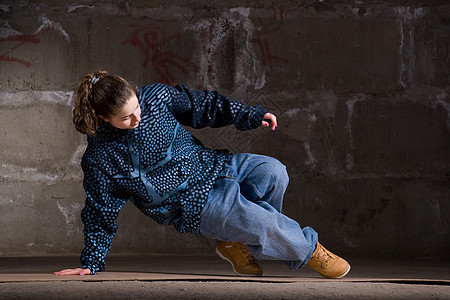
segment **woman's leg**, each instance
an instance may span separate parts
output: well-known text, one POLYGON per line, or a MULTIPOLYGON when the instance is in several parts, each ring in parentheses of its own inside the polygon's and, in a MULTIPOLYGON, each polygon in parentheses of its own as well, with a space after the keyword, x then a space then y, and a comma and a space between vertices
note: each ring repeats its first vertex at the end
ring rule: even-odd
POLYGON ((240 193, 248 200, 253 202, 262 201, 266 202, 279 212, 282 212, 283 201, 285 192, 289 182, 289 178, 285 166, 275 158, 265 156, 250 154, 235 154, 234 165, 239 164, 237 168, 236 176, 240 186, 240 193))
POLYGON ((212 190, 201 214, 200 230, 203 235, 220 240, 241 242, 247 245, 255 257, 259 259, 273 259, 286 261, 289 267, 294 270, 302 266, 309 260, 317 242, 317 234, 310 226, 302 229, 299 224, 281 213, 282 200, 288 181, 284 166, 275 159, 259 155, 245 154, 234 154, 227 163, 216 182, 215 186, 212 190))

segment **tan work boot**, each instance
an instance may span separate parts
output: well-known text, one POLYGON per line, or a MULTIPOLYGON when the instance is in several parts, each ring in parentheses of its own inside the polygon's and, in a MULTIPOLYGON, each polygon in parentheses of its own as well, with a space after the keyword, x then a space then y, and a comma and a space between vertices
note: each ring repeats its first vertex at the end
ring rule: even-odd
POLYGON ((228 242, 220 241, 216 248, 216 252, 221 258, 230 262, 232 266, 235 273, 240 276, 262 276, 263 271, 261 267, 257 264, 255 259, 250 252, 247 247, 247 246, 241 243, 233 242, 228 242))
POLYGON ((316 247, 310 259, 307 264, 310 267, 314 269, 318 272, 323 276, 331 278, 341 278, 345 276, 349 272, 351 267, 347 261, 332 253, 321 245, 318 241, 316 247))

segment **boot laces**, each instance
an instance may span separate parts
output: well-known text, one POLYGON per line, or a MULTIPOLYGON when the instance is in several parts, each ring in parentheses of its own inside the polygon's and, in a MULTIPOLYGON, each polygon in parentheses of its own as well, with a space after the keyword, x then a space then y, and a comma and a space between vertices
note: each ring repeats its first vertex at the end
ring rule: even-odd
POLYGON ((329 253, 326 249, 321 246, 319 251, 317 252, 316 257, 316 258, 321 264, 326 266, 333 257, 331 253, 329 253))
POLYGON ((239 248, 241 252, 247 260, 248 260, 249 264, 253 264, 257 262, 251 253, 248 249, 244 244, 238 243, 239 244, 239 248))

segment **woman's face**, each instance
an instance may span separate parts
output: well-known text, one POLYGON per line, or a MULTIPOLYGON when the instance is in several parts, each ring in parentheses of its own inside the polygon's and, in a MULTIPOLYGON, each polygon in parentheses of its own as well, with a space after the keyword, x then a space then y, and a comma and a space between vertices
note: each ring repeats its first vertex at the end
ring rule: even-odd
POLYGON ((109 117, 99 116, 104 120, 111 123, 115 127, 119 129, 133 129, 137 127, 140 121, 141 110, 138 99, 137 99, 136 95, 132 95, 126 103, 115 115, 109 117))

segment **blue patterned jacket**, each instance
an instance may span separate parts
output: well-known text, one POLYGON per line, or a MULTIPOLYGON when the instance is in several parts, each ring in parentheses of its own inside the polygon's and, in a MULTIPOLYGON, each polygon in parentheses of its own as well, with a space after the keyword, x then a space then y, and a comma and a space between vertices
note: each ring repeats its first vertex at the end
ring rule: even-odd
POLYGON ((228 151, 207 149, 181 125, 191 126, 195 128, 227 126, 233 124, 240 130, 248 130, 259 126, 265 113, 261 106, 248 107, 241 103, 223 96, 216 92, 190 90, 183 86, 172 87, 161 84, 156 84, 143 87, 138 90, 138 97, 141 108, 141 120, 137 129, 127 130, 116 129, 110 125, 101 127, 94 138, 88 137, 88 144, 81 163, 84 174, 83 186, 87 197, 81 215, 84 226, 85 246, 81 255, 82 268, 90 268, 92 275, 105 268, 105 258, 109 252, 112 239, 118 229, 116 219, 124 204, 129 200, 144 213, 160 224, 172 225, 181 233, 188 232, 199 233, 200 213, 217 177, 229 155, 228 151))

